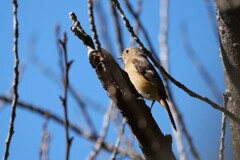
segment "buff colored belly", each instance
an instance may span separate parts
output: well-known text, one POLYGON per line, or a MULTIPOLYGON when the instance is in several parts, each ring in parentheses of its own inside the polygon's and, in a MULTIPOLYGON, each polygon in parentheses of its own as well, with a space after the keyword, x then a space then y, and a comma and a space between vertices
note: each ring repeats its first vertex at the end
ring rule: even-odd
POLYGON ((156 87, 157 86, 155 86, 144 78, 139 72, 136 71, 134 67, 125 67, 125 70, 126 70, 132 83, 133 83, 136 89, 144 98, 152 100, 156 100, 160 99, 158 97, 158 91, 156 87), (134 68, 132 69, 126 69, 126 68, 134 68))

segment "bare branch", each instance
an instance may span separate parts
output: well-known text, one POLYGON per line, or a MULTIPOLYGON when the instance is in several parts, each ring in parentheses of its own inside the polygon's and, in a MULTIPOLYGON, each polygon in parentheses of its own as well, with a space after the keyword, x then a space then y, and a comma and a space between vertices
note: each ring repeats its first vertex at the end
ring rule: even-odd
MULTIPOLYGON (((60 25, 58 24, 56 24, 55 29, 55 33, 56 45, 58 52, 58 63, 60 68, 60 72, 62 73, 64 72, 64 68, 63 55, 63 51, 61 43, 59 43, 60 37, 60 25)), ((32 57, 33 55, 35 53, 32 53, 32 57)), ((36 57, 35 54, 34 56, 36 57)))
MULTIPOLYGON (((123 50, 124 50, 123 43, 122 32, 122 28, 120 26, 119 19, 117 15, 116 9, 114 7, 112 3, 110 5, 110 6, 114 21, 114 24, 117 38, 118 50, 120 56, 123 50)), ((111 0, 109 1, 111 2, 111 0)))
POLYGON ((222 98, 221 93, 217 86, 217 84, 214 80, 211 75, 201 62, 193 48, 190 42, 187 28, 186 24, 182 24, 181 28, 181 32, 183 40, 182 39, 183 45, 183 46, 187 54, 191 61, 194 65, 196 68, 198 72, 201 76, 212 93, 212 94, 215 98, 218 103, 222 102, 222 98))
MULTIPOLYGON (((64 125, 64 121, 63 119, 47 110, 41 109, 43 107, 36 106, 20 101, 18 101, 17 106, 18 104, 19 108, 25 109, 32 112, 33 113, 35 113, 41 116, 53 121, 57 123, 57 124, 64 125)), ((71 123, 69 123, 69 129, 71 129, 74 133, 87 139, 93 142, 96 142, 98 138, 98 136, 96 136, 85 131, 86 130, 81 130, 80 128, 75 125, 71 123)), ((122 148, 118 148, 117 152, 124 156, 126 155, 127 156, 133 159, 143 159, 142 156, 135 152, 130 152, 127 150, 122 148)), ((106 151, 111 152, 114 150, 114 145, 105 142, 104 141, 102 146, 106 151)), ((0 95, 0 101, 4 101, 6 103, 11 103, 12 99, 4 96, 2 95, 0 95)))
POLYGON ((105 114, 103 120, 102 129, 100 135, 100 136, 97 140, 93 150, 90 154, 88 158, 90 160, 94 160, 97 155, 102 147, 103 142, 106 136, 109 125, 111 115, 114 104, 111 100, 109 107, 109 108, 105 114))
POLYGON ((70 67, 73 62, 73 61, 68 62, 67 50, 66 46, 67 38, 66 32, 64 32, 63 39, 59 41, 63 49, 63 54, 64 70, 63 81, 64 89, 64 93, 63 97, 60 97, 62 104, 64 112, 64 124, 66 140, 66 149, 65 160, 68 160, 69 158, 70 149, 71 143, 73 139, 69 137, 69 130, 68 132, 69 124, 68 116, 67 103, 68 98, 69 82, 69 71, 70 67))
POLYGON ((89 19, 90 27, 92 31, 93 38, 96 46, 96 48, 99 52, 101 49, 101 45, 98 39, 98 36, 94 20, 93 8, 94 4, 93 6, 93 0, 88 0, 88 11, 89 19))
POLYGON ((139 24, 139 30, 140 28, 142 32, 145 39, 146 39, 146 43, 147 43, 150 49, 150 52, 154 54, 155 55, 157 55, 156 52, 155 52, 149 36, 147 33, 147 32, 143 25, 141 21, 140 22, 139 14, 135 13, 135 12, 130 4, 128 0, 124 0, 125 3, 127 8, 133 16, 137 22, 138 26, 139 24))
MULTIPOLYGON (((90 117, 88 111, 87 113, 86 105, 79 94, 78 93, 74 86, 69 82, 69 92, 78 105, 81 112, 87 124, 87 126, 91 131, 92 133, 96 135, 96 130, 90 117)), ((60 88, 60 84, 61 84, 57 74, 48 66, 32 51, 31 51, 30 55, 31 61, 40 71, 43 74, 53 82, 54 82, 54 84, 59 86, 60 88)), ((57 45, 58 43, 57 48, 59 56, 59 65, 61 69, 61 73, 64 72, 63 67, 63 62, 62 49, 59 43, 59 37, 57 31, 55 31, 56 33, 57 45)), ((88 102, 91 102, 93 100, 89 100, 89 97, 84 97, 85 100, 86 98, 88 102)), ((94 106, 96 102, 94 102, 94 105, 90 105, 90 106, 94 106)), ((54 30, 58 30, 60 29, 56 29, 54 30)), ((58 28, 60 27, 55 27, 58 28)), ((97 108, 99 108, 98 106, 97 108)), ((21 74, 20 75, 21 77, 21 74)))
POLYGON ((220 106, 216 103, 210 100, 209 98, 202 96, 191 90, 181 83, 172 77, 159 63, 155 60, 150 51, 149 51, 145 48, 143 44, 138 37, 134 32, 133 29, 120 6, 119 2, 116 0, 112 0, 112 1, 114 5, 118 10, 119 13, 123 20, 126 27, 130 33, 132 37, 139 45, 141 50, 145 53, 146 53, 153 63, 159 70, 163 75, 178 87, 185 91, 186 93, 192 97, 199 99, 209 104, 213 108, 225 113, 228 116, 233 120, 240 124, 240 118, 239 118, 235 115, 229 111, 220 106))
POLYGON ((97 26, 99 26, 99 36, 102 38, 103 42, 103 46, 105 46, 107 50, 111 51, 112 54, 113 50, 113 43, 110 38, 109 36, 110 32, 108 32, 109 30, 107 16, 105 13, 105 9, 102 6, 101 0, 97 0, 95 5, 96 7, 96 15, 98 20, 99 18, 99 23, 101 23, 97 26))
POLYGON ((50 134, 48 130, 47 131, 48 118, 46 118, 45 122, 43 124, 42 133, 42 137, 41 141, 40 148, 39 160, 48 160, 49 158, 48 159, 49 155, 48 157, 49 148, 50 134))
MULTIPOLYGON (((169 104, 171 108, 172 113, 175 118, 178 128, 180 128, 177 132, 173 132, 176 140, 176 146, 181 160, 186 160, 187 158, 184 148, 183 143, 182 135, 186 136, 187 143, 193 156, 195 160, 199 159, 198 153, 197 153, 190 136, 189 132, 188 132, 185 124, 181 114, 172 95, 172 91, 170 87, 169 86, 169 82, 167 79, 163 79, 165 80, 165 84, 169 97, 169 104)), ((160 12, 161 24, 159 40, 161 53, 160 56, 161 63, 169 73, 170 67, 168 64, 168 56, 169 56, 167 39, 168 37, 168 13, 169 1, 167 0, 161 0, 160 8, 160 12)))
POLYGON ((69 84, 69 92, 73 97, 76 101, 81 111, 84 118, 85 118, 87 125, 91 131, 93 135, 94 134, 96 137, 97 133, 91 118, 90 117, 89 113, 87 112, 85 103, 83 102, 81 98, 77 92, 73 87, 73 86, 69 84))
POLYGON ((123 120, 121 131, 119 133, 117 140, 115 144, 114 149, 110 158, 111 160, 115 160, 116 159, 117 151, 117 150, 119 147, 121 139, 124 133, 125 124, 126 124, 125 120, 123 120))
MULTIPOLYGON (((189 133, 189 132, 186 127, 185 123, 182 116, 178 110, 178 109, 175 104, 176 104, 173 98, 170 98, 172 103, 173 103, 173 108, 172 106, 173 111, 172 109, 174 115, 175 115, 177 124, 180 124, 180 129, 183 135, 185 136, 187 144, 188 144, 189 149, 195 160, 200 160, 199 155, 193 143, 193 141, 190 134, 189 133), (176 113, 177 113, 179 114, 175 114, 176 113)), ((180 156, 182 153, 182 151, 179 152, 181 152, 180 156)), ((171 95, 168 97, 172 97, 171 95)), ((179 136, 181 136, 180 134, 179 136)))
MULTIPOLYGON (((224 144, 225 136, 226 126, 226 122, 227 116, 223 113, 222 112, 222 117, 221 132, 220 143, 219 156, 219 160, 224 160, 224 147, 225 149, 224 144)), ((225 93, 224 98, 224 108, 227 108, 228 98, 229 100, 230 93, 225 93)))
POLYGON ((19 37, 18 20, 17 15, 18 9, 18 5, 17 0, 14 0, 12 1, 13 5, 13 19, 14 37, 14 44, 13 48, 14 58, 14 72, 13 87, 13 91, 12 108, 10 120, 9 124, 9 128, 8 133, 5 144, 5 149, 3 157, 3 160, 7 160, 9 155, 9 150, 11 141, 14 131, 14 123, 16 115, 16 109, 19 96, 18 93, 19 72, 18 69, 19 64, 18 49, 18 35, 19 37))
MULTIPOLYGON (((136 8, 134 13, 139 17, 140 17, 142 10, 142 0, 138 0, 136 3, 136 7, 134 8, 136 8)), ((136 19, 135 19, 134 23, 134 27, 133 27, 135 31, 135 32, 138 36, 140 28, 140 23, 139 25, 140 18, 136 19)), ((135 42, 131 37, 130 46, 133 46, 135 42)), ((145 35, 144 37, 146 38, 145 35)), ((130 3, 129 4, 130 6, 130 3)))
MULTIPOLYGON (((100 53, 95 50, 90 46, 87 46, 88 50, 89 58, 90 62, 102 84, 107 93, 118 107, 123 116, 130 127, 133 133, 136 137, 141 148, 144 154, 147 159, 175 159, 171 147, 172 140, 170 135, 164 136, 156 122, 151 115, 149 107, 147 107, 141 96, 136 90, 130 80, 126 72, 123 71, 115 61, 111 55, 106 50, 102 49, 100 53)), ((77 35, 84 44, 86 44, 85 40, 89 40, 85 32, 78 29, 81 28, 80 23, 77 23, 77 19, 74 13, 71 11, 70 15, 73 25, 71 28, 75 35, 77 35), (86 37, 87 39, 82 38, 86 37), (74 24, 80 25, 78 26, 74 24)))
POLYGON ((87 34, 85 32, 82 28, 79 21, 78 21, 76 16, 72 11, 71 13, 70 11, 69 16, 72 22, 72 26, 71 29, 74 34, 82 41, 85 46, 91 48, 91 49, 95 49, 94 43, 93 42, 90 36, 87 34))

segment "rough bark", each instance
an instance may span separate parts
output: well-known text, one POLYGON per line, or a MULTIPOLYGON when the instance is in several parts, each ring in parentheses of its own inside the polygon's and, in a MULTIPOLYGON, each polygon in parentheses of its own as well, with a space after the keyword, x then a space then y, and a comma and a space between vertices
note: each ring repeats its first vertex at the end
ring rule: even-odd
MULTIPOLYGON (((227 97, 225 98, 226 104, 227 109, 238 117, 240 117, 240 5, 239 1, 229 0, 231 1, 216 1, 217 20, 218 24, 220 43, 220 52, 222 60, 223 69, 224 73, 224 77, 226 89, 225 94, 227 97)), ((240 159, 240 125, 234 121, 230 119, 231 139, 233 149, 234 153, 234 159, 240 159)))
POLYGON ((107 93, 118 107, 118 108, 129 126, 133 134, 135 135, 139 145, 144 155, 147 160, 157 160, 155 159, 164 160, 173 160, 175 159, 174 155, 172 151, 172 137, 169 135, 164 135, 161 131, 151 114, 149 107, 145 103, 143 99, 136 90, 130 81, 127 73, 122 70, 110 54, 102 50, 101 54, 100 52, 94 51, 89 54, 89 58, 90 62, 95 69, 98 77, 107 93), (103 58, 100 57, 103 56, 103 58))

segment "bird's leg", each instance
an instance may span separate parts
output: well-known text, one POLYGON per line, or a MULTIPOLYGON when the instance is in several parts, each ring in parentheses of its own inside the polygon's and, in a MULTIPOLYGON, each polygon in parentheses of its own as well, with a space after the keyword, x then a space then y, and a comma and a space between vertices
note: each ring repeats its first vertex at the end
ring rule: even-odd
POLYGON ((151 106, 150 105, 150 110, 151 110, 155 102, 155 100, 153 100, 151 106))

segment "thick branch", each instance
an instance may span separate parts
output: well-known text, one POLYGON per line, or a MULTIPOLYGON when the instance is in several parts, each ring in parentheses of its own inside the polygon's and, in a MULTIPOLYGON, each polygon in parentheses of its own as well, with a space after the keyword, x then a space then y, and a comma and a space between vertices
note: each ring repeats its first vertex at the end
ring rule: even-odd
MULTIPOLYGON (((240 65, 240 34, 239 30, 240 26, 240 5, 239 1, 231 0, 227 1, 216 1, 218 27, 219 31, 220 45, 220 52, 222 60, 223 65, 224 77, 226 88, 226 93, 230 95, 226 104, 227 109, 232 113, 238 118, 240 118, 240 85, 239 81, 240 69, 239 71, 240 65), (239 2, 236 5, 235 2, 239 2)), ((230 123, 232 143, 235 159, 240 159, 240 124, 235 122, 230 119, 230 123)), ((230 115, 224 113, 228 116, 230 115)))

